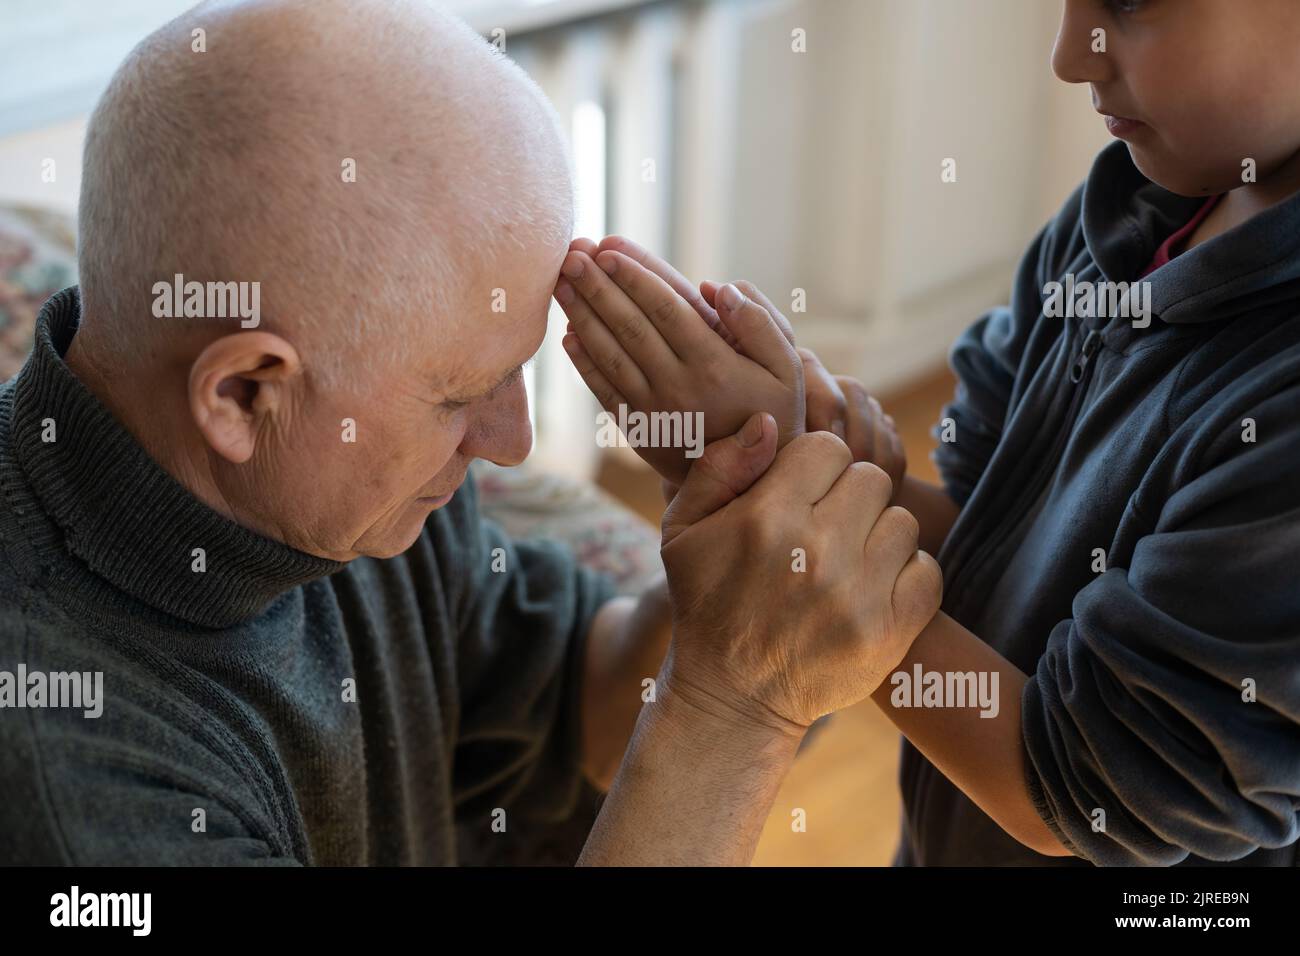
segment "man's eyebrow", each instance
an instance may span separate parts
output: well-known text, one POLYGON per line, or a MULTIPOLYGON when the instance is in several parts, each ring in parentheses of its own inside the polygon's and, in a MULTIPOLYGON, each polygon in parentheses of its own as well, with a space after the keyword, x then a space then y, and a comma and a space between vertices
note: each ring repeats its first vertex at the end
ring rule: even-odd
POLYGON ((462 404, 481 398, 485 398, 516 381, 521 374, 525 363, 513 368, 495 385, 483 392, 463 398, 451 398, 447 401, 462 404))

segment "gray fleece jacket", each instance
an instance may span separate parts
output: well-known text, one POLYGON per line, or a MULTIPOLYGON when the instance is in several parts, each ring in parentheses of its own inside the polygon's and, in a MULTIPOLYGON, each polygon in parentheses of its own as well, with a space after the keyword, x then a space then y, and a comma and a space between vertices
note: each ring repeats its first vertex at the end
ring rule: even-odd
MULTIPOLYGON (((1018 269, 1010 305, 987 313, 953 346, 952 363, 961 384, 944 414, 954 426, 935 454, 946 488, 963 509, 940 556, 946 579, 944 609, 1030 676, 1021 704, 1029 790, 1045 822, 1083 860, 1102 865, 1232 861, 1250 865, 1295 865, 1300 801, 1300 195, 1175 258, 1149 276, 1152 318, 1147 328, 1123 316, 1049 318, 1043 311, 1048 282, 1135 281, 1161 242, 1190 219, 1203 200, 1179 197, 1146 180, 1119 141, 1101 152, 1087 180, 1034 241, 1018 269)), ((908 744, 900 771, 906 813, 899 863, 962 865, 1079 864, 1079 859, 1048 860, 1014 841, 908 744)))

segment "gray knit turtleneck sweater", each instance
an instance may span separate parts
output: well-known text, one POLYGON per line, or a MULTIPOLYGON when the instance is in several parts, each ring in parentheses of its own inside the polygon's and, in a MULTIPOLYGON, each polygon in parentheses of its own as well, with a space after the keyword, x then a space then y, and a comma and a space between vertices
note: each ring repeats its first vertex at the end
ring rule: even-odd
POLYGON ((580 791, 577 712, 585 633, 596 609, 613 595, 609 583, 582 570, 557 545, 512 542, 477 514, 475 490, 469 482, 431 519, 415 545, 398 558, 338 564, 297 551, 236 525, 199 502, 154 462, 69 370, 62 358, 78 328, 80 296, 74 287, 52 297, 40 314, 34 351, 19 375, 0 386, 0 864, 288 863, 339 865, 455 863, 454 820, 503 840, 527 839, 570 810, 580 791), (494 548, 505 548, 506 574, 491 570, 494 548), (96 674, 103 674, 101 699, 89 707, 96 674), (204 549, 206 570, 195 571, 194 548, 204 549), (74 687, 85 692, 79 707, 69 705, 74 687))

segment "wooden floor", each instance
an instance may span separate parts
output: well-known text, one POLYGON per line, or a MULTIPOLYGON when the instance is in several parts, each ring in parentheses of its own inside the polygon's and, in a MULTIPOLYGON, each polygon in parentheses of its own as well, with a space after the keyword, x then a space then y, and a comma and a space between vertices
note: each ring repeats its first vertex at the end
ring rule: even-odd
MULTIPOLYGON (((896 779, 900 738, 891 724, 869 700, 837 713, 809 740, 777 798, 763 834, 754 865, 787 866, 887 865, 893 856, 898 834, 900 807, 896 779), (795 810, 803 810, 804 832, 795 832, 795 810)), ((936 476, 928 455, 936 443, 928 431, 939 418, 940 407, 951 398, 954 382, 946 368, 917 381, 913 386, 896 394, 879 396, 886 410, 895 418, 907 451, 910 474, 932 481, 936 476)), ((628 468, 611 459, 599 476, 599 483, 657 525, 662 509, 657 479, 647 470, 628 468)))

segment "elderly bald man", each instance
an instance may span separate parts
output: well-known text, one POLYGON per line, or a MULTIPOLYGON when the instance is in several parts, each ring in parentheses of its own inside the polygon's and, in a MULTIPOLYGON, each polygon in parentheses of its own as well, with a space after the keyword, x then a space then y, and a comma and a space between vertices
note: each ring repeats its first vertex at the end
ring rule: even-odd
POLYGON ((762 414, 704 451, 664 519, 667 584, 631 602, 549 543, 514 543, 479 517, 466 469, 475 457, 511 466, 526 457, 531 440, 520 367, 542 343, 549 299, 570 237, 572 192, 554 116, 534 85, 465 26, 418 2, 248 1, 204 4, 148 37, 121 66, 89 123, 80 224, 81 286, 55 295, 41 312, 35 350, 19 376, 0 387, 0 666, 27 676, 0 712, 0 860, 45 863, 438 864, 456 862, 452 823, 466 820, 509 839, 569 814, 583 781, 611 789, 582 859, 590 863, 745 863, 807 724, 873 690, 923 623, 866 600, 862 490, 883 478, 828 434, 803 435, 777 453, 776 422, 762 414), (255 319, 189 316, 156 301, 178 274, 188 282, 259 282, 255 319), (846 574, 776 575, 754 553, 793 537, 817 543, 819 564, 846 574), (659 675, 656 702, 641 710, 641 681, 659 675), (85 676, 86 709, 60 699, 85 676))

